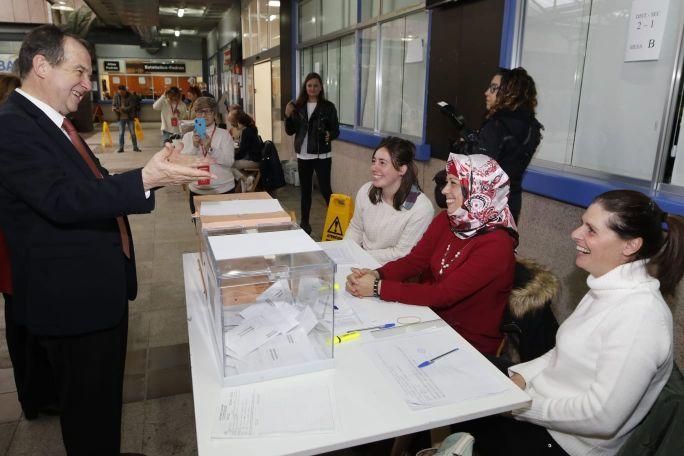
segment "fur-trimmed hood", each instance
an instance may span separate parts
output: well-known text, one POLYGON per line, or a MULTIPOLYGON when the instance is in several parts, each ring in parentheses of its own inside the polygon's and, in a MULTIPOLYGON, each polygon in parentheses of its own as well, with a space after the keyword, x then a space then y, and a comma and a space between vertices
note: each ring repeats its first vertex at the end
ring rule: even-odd
POLYGON ((521 318, 529 312, 535 311, 543 308, 545 304, 556 296, 560 287, 558 278, 545 267, 529 259, 522 258, 518 257, 516 260, 515 281, 509 300, 509 308, 511 315, 517 318, 521 318))

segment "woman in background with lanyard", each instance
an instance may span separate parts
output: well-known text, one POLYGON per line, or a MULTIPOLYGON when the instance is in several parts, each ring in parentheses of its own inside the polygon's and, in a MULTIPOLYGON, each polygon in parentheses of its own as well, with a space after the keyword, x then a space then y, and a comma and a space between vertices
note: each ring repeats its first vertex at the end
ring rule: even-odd
POLYGON ((194 195, 222 194, 233 193, 235 189, 234 177, 231 169, 234 161, 234 153, 233 140, 225 129, 218 128, 215 123, 217 104, 213 98, 207 97, 201 97, 194 101, 195 111, 198 119, 203 118, 206 122, 206 130, 203 135, 196 130, 186 133, 183 137, 183 146, 182 154, 210 156, 216 161, 210 167, 210 171, 215 175, 216 179, 198 181, 189 185, 190 197, 189 201, 191 212, 196 213, 193 199, 194 195))
POLYGON ((298 170, 301 187, 301 228, 310 234, 311 230, 309 219, 311 205, 312 181, 314 170, 318 179, 319 187, 327 205, 332 194, 331 183, 331 141, 339 137, 339 124, 335 104, 325 99, 321 76, 316 73, 309 73, 305 79, 297 99, 288 103, 285 110, 285 128, 288 135, 295 135, 294 145, 298 160, 298 170))

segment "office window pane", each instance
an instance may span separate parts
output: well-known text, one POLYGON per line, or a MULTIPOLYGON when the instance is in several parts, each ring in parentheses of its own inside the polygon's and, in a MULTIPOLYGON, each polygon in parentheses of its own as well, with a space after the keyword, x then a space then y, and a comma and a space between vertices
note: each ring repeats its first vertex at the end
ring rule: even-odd
POLYGON ((280 6, 269 6, 268 26, 269 40, 269 48, 277 47, 280 43, 280 6))
POLYGON ((401 129, 402 133, 422 138, 425 100, 425 88, 427 53, 428 19, 428 13, 420 13, 406 17, 405 45, 404 54, 403 96, 401 129))
POLYGON ((381 25, 381 62, 382 74, 380 124, 380 131, 399 132, 401 127, 403 75, 404 45, 405 19, 401 18, 381 25))
POLYGON ((413 6, 421 3, 421 1, 415 0, 383 0, 382 11, 383 14, 389 13, 409 6, 413 6))
POLYGON ((259 38, 258 34, 259 26, 259 18, 257 8, 257 1, 251 1, 249 5, 249 17, 250 31, 251 51, 252 55, 258 53, 260 48, 259 43, 259 38))
POLYGON ((320 17, 322 22, 321 25, 323 35, 342 29, 356 23, 356 8, 357 0, 321 0, 321 13, 320 17))
POLYGON ((348 125, 354 125, 355 113, 355 102, 356 100, 355 85, 357 71, 356 60, 355 43, 354 34, 341 39, 340 46, 340 70, 339 93, 340 101, 338 106, 337 104, 339 122, 348 125))
POLYGON ((299 22, 300 34, 300 42, 304 42, 308 40, 318 37, 316 19, 317 21, 317 1, 311 0, 301 3, 300 8, 299 22))
POLYGON ((263 51, 269 49, 268 24, 268 0, 259 0, 255 2, 258 9, 257 13, 258 27, 258 41, 259 45, 258 51, 263 51))
POLYGON ((324 82, 326 77, 327 71, 327 46, 324 42, 324 44, 318 45, 313 48, 313 54, 312 58, 313 66, 313 71, 319 74, 324 82))
POLYGON ((338 40, 327 43, 327 67, 325 76, 323 76, 325 92, 326 97, 338 107, 339 107, 339 89, 340 67, 340 41, 338 40))
POLYGON ((307 74, 313 71, 312 56, 312 48, 306 48, 301 51, 300 64, 300 83, 303 81, 307 74))
POLYGON ((247 57, 252 55, 250 35, 249 28, 249 6, 247 5, 242 9, 241 20, 242 31, 243 33, 242 46, 243 56, 247 57))
POLYGON ((365 29, 361 33, 361 52, 360 113, 360 122, 361 126, 372 129, 375 129, 375 117, 376 77, 377 27, 375 26, 365 29))
POLYGON ((361 21, 364 21, 374 17, 377 17, 379 13, 379 6, 380 0, 359 0, 361 3, 361 21))

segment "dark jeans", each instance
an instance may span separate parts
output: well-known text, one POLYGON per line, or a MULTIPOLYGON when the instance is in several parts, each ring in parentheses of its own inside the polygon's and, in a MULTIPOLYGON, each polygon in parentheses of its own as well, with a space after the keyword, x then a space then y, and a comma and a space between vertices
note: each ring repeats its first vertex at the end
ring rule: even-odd
POLYGON ((481 456, 539 455, 548 456, 569 456, 555 441, 544 427, 502 416, 496 415, 453 425, 452 432, 468 432, 475 437, 475 450, 481 456))
POLYGON ((298 170, 301 187, 301 222, 309 225, 309 219, 312 197, 313 176, 314 170, 317 177, 320 190, 327 204, 329 203, 332 192, 331 185, 331 170, 332 158, 325 159, 312 159, 310 160, 298 159, 298 170))
POLYGON ((5 319, 6 337, 9 355, 12 363, 17 395, 23 411, 27 419, 33 419, 37 418, 39 411, 49 408, 55 409, 57 403, 57 398, 52 371, 48 361, 47 354, 37 342, 35 338, 29 334, 26 327, 15 322, 15 310, 11 295, 3 293, 5 304, 5 319))
POLYGON ((128 129, 130 133, 132 142, 134 149, 138 149, 137 143, 137 139, 135 134, 134 121, 133 119, 120 119, 119 122, 119 147, 122 148, 124 147, 124 143, 125 133, 126 129, 128 129))
POLYGON ((109 456, 120 455, 123 381, 128 331, 128 311, 126 310, 120 322, 112 328, 80 335, 68 336, 34 336, 40 345, 46 352, 55 376, 59 399, 61 432, 68 456, 94 455, 109 456))
MULTIPOLYGON (((195 214, 194 196, 201 196, 201 194, 195 193, 188 189, 189 193, 189 202, 191 213, 191 214, 195 214)), ((235 187, 232 187, 234 188, 230 190, 222 193, 223 194, 230 194, 235 193, 235 187)))

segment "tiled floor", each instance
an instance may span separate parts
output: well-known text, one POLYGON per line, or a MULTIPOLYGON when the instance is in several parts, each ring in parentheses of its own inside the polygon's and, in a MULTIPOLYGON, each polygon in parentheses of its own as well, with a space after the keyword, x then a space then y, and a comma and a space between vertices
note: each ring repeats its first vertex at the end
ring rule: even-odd
MULTIPOLYGON (((143 452, 149 456, 192 455, 197 454, 191 379, 190 374, 186 315, 181 260, 182 253, 198 251, 197 237, 191 221, 186 193, 180 187, 167 187, 156 192, 156 208, 152 214, 130 216, 137 261, 139 288, 138 298, 130 305, 128 352, 125 375, 122 451, 143 452)), ((4 333, 4 314, 0 320, 0 455, 17 456, 56 456, 64 454, 57 417, 45 417, 32 421, 25 420, 18 405, 4 333)), ((145 125, 145 140, 141 142, 143 153, 133 153, 128 136, 126 152, 117 155, 115 147, 101 148, 99 134, 87 135, 87 141, 105 167, 114 172, 140 167, 159 149, 160 134, 158 124, 145 125)), ((320 240, 325 214, 325 204, 320 194, 314 193, 311 217, 314 238, 320 240)), ((278 190, 277 195, 284 209, 299 212, 299 188, 288 186, 278 190)), ((112 135, 116 142, 118 134, 114 125, 112 135)))

